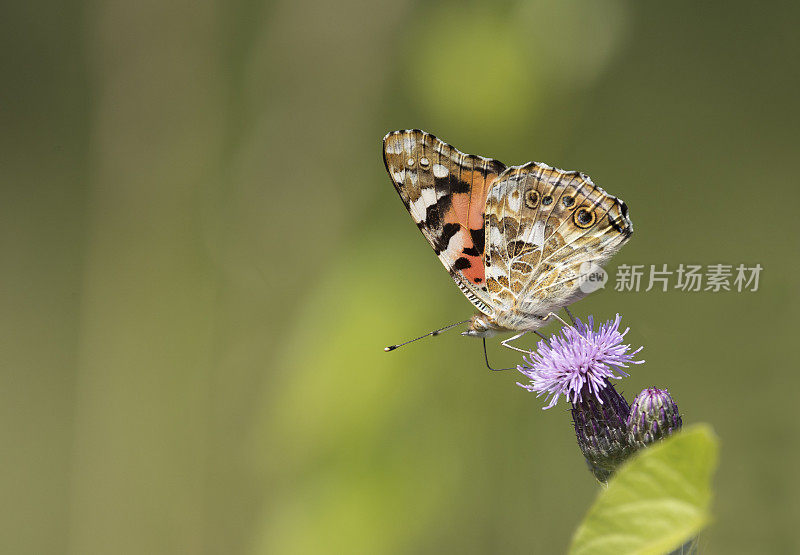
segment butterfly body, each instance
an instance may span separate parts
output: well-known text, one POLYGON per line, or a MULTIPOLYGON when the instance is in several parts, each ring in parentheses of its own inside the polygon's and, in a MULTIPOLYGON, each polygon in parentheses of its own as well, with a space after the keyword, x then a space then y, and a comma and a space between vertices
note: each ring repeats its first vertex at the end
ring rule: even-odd
POLYGON ((579 172, 565 171, 537 162, 508 167, 497 160, 466 154, 420 129, 388 133, 383 140, 385 165, 396 189, 412 217, 459 288, 479 311, 470 321, 466 335, 484 337, 500 332, 532 331, 542 326, 548 314, 572 303, 589 293, 580 286, 587 268, 602 266, 631 236, 633 229, 625 203, 596 186, 588 176, 579 172))

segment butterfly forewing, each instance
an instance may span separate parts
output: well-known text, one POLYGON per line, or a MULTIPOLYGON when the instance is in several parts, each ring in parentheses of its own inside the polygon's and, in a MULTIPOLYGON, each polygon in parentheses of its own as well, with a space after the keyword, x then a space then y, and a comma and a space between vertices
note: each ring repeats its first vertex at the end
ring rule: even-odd
POLYGON ((478 309, 487 314, 494 312, 489 304, 491 298, 485 284, 484 254, 485 244, 484 213, 487 193, 505 166, 496 160, 465 154, 432 135, 420 130, 407 130, 388 133, 383 142, 385 164, 397 191, 411 215, 441 261, 464 294, 478 309))

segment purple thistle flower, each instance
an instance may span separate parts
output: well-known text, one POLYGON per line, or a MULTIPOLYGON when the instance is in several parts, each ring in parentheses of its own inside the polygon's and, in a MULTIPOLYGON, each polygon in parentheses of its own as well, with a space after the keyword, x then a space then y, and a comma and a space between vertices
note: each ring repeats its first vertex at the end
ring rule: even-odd
POLYGON ((574 405, 580 402, 585 394, 594 396, 600 404, 604 403, 599 392, 608 385, 608 379, 619 379, 629 375, 622 369, 631 364, 640 364, 644 362, 632 359, 643 347, 630 352, 630 346, 621 342, 629 329, 619 332, 620 317, 617 313, 615 320, 601 324, 595 332, 593 316, 588 316, 588 324, 576 319, 575 325, 566 327, 546 341, 539 341, 536 352, 531 352, 525 365, 518 366, 518 370, 532 381, 530 385, 517 383, 522 387, 541 396, 545 395, 549 403, 544 409, 554 407, 561 395, 574 405))

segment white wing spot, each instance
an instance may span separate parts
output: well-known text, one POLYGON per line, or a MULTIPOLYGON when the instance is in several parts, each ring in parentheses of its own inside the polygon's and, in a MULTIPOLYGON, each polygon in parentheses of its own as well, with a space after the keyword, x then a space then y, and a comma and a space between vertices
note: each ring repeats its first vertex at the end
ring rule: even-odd
POLYGON ((508 198, 508 205, 511 211, 515 213, 519 212, 521 208, 521 196, 518 190, 514 189, 511 193, 508 198))
POLYGON ((406 164, 407 162, 408 167, 413 167, 415 163, 415 162, 414 158, 408 158, 406 164))
POLYGON ((439 255, 440 259, 449 263, 453 262, 458 258, 463 242, 462 244, 463 237, 460 237, 461 233, 460 232, 453 235, 449 240, 447 247, 439 255))
POLYGON ((533 228, 533 232, 532 243, 538 247, 542 246, 544 242, 545 224, 541 221, 536 221, 533 228))
POLYGON ((489 244, 491 245, 500 246, 504 244, 504 239, 502 234, 498 228, 493 226, 489 226, 489 244))
POLYGON ((421 188, 420 194, 421 193, 417 200, 410 203, 411 211, 417 214, 417 221, 425 221, 425 218, 428 208, 437 202, 436 193, 435 189, 432 187, 421 188))
POLYGON ((392 175, 396 182, 401 183, 404 181, 405 175, 405 170, 401 170, 399 171, 393 172, 393 174, 392 175))
POLYGON ((420 166, 427 168, 428 167, 430 163, 427 157, 422 157, 419 161, 420 166))
POLYGON ((426 208, 433 205, 437 203, 437 198, 435 188, 431 187, 424 187, 421 191, 421 197, 424 201, 425 206, 426 208))
POLYGON ((433 168, 433 172, 434 176, 438 178, 442 178, 446 177, 449 173, 448 168, 443 165, 439 164, 434 164, 433 168))

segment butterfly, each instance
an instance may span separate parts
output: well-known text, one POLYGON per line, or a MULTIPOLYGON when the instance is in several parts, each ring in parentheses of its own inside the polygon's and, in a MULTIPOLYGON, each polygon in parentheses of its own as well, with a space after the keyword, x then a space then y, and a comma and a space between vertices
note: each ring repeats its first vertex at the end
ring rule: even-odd
POLYGON ((411 216, 458 287, 478 311, 468 322, 464 335, 486 338, 499 332, 519 332, 513 339, 542 326, 550 314, 584 297, 589 291, 581 285, 587 269, 602 266, 630 239, 633 229, 626 204, 597 186, 583 173, 558 169, 543 163, 531 162, 518 166, 508 166, 496 160, 464 153, 425 131, 413 129, 390 132, 383 139, 384 162, 395 188, 411 216))

